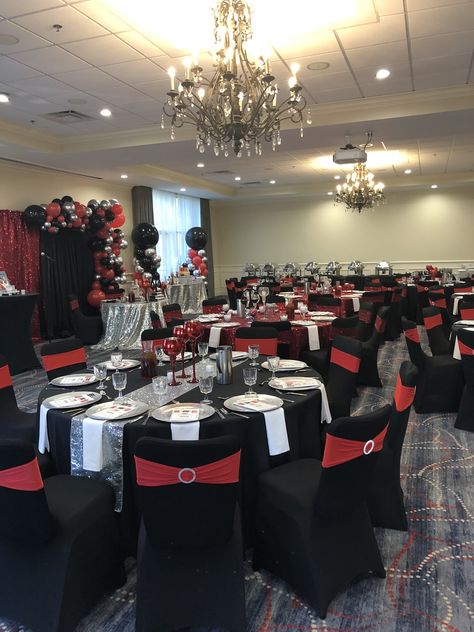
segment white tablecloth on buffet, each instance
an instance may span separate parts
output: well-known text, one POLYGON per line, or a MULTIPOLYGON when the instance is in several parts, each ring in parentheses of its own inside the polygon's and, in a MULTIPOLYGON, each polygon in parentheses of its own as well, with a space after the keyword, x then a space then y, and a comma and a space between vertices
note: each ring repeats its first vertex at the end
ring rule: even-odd
POLYGON ((184 283, 179 279, 172 285, 168 285, 166 289, 166 293, 169 303, 177 303, 181 306, 182 314, 194 314, 202 312, 202 301, 207 298, 206 287, 202 278, 192 280, 188 277, 184 283))

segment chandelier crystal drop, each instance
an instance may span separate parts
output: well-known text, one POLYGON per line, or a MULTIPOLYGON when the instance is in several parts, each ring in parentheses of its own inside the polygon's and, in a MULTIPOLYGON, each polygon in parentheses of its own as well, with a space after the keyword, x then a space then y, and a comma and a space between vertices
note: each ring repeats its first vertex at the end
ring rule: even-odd
POLYGON ((370 209, 385 202, 385 196, 383 192, 384 184, 380 182, 374 184, 374 175, 366 169, 365 163, 357 163, 354 167, 352 172, 346 175, 346 182, 342 185, 337 185, 334 202, 345 204, 347 210, 356 210, 360 213, 364 209, 370 209))
MULTIPOLYGON (((189 124, 196 127, 196 148, 201 153, 211 146, 214 154, 228 156, 232 150, 239 158, 243 153, 261 155, 263 141, 270 142, 274 151, 281 143, 280 129, 282 121, 289 120, 299 127, 303 136, 303 113, 306 107, 306 102, 296 76, 299 64, 291 64, 292 76, 288 79, 289 92, 285 99, 278 104, 278 96, 283 92, 278 86, 272 73, 268 56, 262 55, 253 57, 250 53, 252 46, 251 10, 246 0, 219 0, 214 11, 215 61, 216 70, 211 80, 204 76, 196 55, 183 59, 184 79, 177 81, 174 67, 168 70, 172 85, 162 112, 171 119, 171 137, 174 138, 176 128, 189 124)), ((307 115, 307 124, 311 124, 311 116, 308 108, 307 115)))

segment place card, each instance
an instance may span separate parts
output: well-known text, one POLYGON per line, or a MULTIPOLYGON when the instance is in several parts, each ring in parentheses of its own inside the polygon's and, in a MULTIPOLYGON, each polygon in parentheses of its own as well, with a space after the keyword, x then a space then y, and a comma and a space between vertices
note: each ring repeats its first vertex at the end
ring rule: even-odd
POLYGON ((171 422, 177 422, 195 421, 199 420, 199 415, 200 411, 199 408, 187 407, 180 407, 175 409, 171 412, 170 419, 171 422))

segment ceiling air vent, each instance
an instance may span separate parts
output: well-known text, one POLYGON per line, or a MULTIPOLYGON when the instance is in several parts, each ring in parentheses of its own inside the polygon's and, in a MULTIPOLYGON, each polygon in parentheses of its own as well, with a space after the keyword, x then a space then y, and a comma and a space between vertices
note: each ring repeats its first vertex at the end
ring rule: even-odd
POLYGON ((49 113, 42 115, 44 119, 45 118, 52 121, 64 124, 68 124, 75 123, 83 121, 95 120, 94 117, 78 112, 74 110, 64 110, 66 111, 61 111, 49 113))
POLYGON ((229 175, 233 173, 232 171, 228 170, 216 170, 215 171, 211 171, 207 172, 210 174, 219 175, 229 175))
POLYGON ((243 182, 242 184, 246 186, 255 185, 260 185, 261 183, 261 181, 251 181, 247 182, 243 182))

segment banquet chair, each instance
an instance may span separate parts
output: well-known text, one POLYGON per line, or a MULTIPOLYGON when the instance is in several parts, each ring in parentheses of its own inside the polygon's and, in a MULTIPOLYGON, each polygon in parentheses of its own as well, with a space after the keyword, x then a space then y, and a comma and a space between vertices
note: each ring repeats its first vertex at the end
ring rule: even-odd
POLYGON ((78 623, 95 605, 101 598, 124 583, 125 575, 120 553, 118 523, 114 508, 115 501, 113 489, 104 483, 84 477, 54 476, 43 481, 32 445, 23 442, 0 440, 0 566, 3 570, 0 574, 0 617, 15 621, 37 632, 72 632, 78 623))
POLYGON ((385 300, 385 292, 381 291, 364 291, 361 297, 361 302, 376 304, 379 307, 384 304, 385 300))
POLYGON ((332 312, 335 316, 340 317, 342 313, 341 310, 341 299, 336 297, 325 296, 319 295, 311 295, 315 297, 311 301, 311 309, 315 308, 317 312, 318 311, 325 311, 332 312))
POLYGON ((446 413, 458 411, 460 401, 464 385, 464 380, 461 362, 449 355, 429 356, 422 351, 418 330, 414 322, 402 317, 402 325, 410 358, 413 364, 418 368, 419 374, 414 404, 415 412, 420 413, 446 413))
POLYGON ((422 308, 423 319, 428 338, 430 349, 433 356, 444 355, 450 353, 450 345, 449 340, 445 332, 441 310, 440 308, 434 306, 422 308))
POLYGON ((463 391, 459 408, 454 426, 459 429, 474 432, 474 332, 467 329, 458 329, 457 334, 458 343, 461 356, 461 360, 465 381, 465 385, 463 391))
POLYGON ((372 334, 374 327, 375 320, 377 315, 378 307, 376 303, 362 301, 360 304, 360 308, 358 314, 358 321, 355 333, 355 338, 361 342, 368 340, 372 334))
POLYGON ((94 345, 98 343, 103 333, 103 326, 101 316, 87 316, 83 314, 80 308, 78 299, 76 295, 70 294, 68 297, 69 305, 71 312, 71 317, 75 336, 82 341, 83 344, 88 345, 94 345))
POLYGON ((391 410, 388 429, 384 442, 384 446, 377 461, 369 490, 367 501, 372 523, 375 526, 405 531, 409 528, 404 503, 404 494, 400 484, 400 463, 402 450, 412 403, 415 395, 418 371, 410 361, 404 361, 401 366, 398 375, 391 410))
MULTIPOLYGON (((448 303, 443 289, 441 293, 430 291, 428 293, 429 305, 427 306, 437 307, 440 311, 442 318, 444 328, 447 335, 449 334, 452 324, 447 307, 448 303)), ((421 310, 421 314, 423 314, 423 307, 421 310)))
MULTIPOLYGON (((290 355, 291 335, 291 323, 288 321, 271 321, 270 324, 271 328, 276 330, 278 339, 277 344, 277 350, 276 354, 283 359, 289 359, 290 355)), ((253 321, 250 328, 269 328, 269 321, 253 321)))
POLYGON ((161 632, 197 626, 201 627, 245 631, 245 614, 243 556, 240 521, 237 505, 240 453, 238 440, 234 437, 225 436, 197 441, 180 441, 142 437, 135 445, 136 495, 142 518, 138 546, 137 571, 136 632, 161 632))
POLYGON ((150 318, 152 326, 155 329, 161 329, 163 326, 160 318, 157 312, 151 309, 150 314, 150 318))
POLYGON ((378 387, 382 386, 378 370, 378 351, 383 341, 384 334, 390 314, 392 308, 388 306, 382 306, 379 310, 375 320, 373 333, 369 339, 361 344, 361 361, 358 376, 357 384, 378 387))
POLYGON ((459 308, 459 313, 461 320, 474 320, 474 300, 466 300, 464 299, 460 301, 459 308))
POLYGON ((355 579, 372 573, 381 578, 386 577, 366 503, 366 498, 374 467, 383 443, 391 408, 385 407, 365 415, 338 419, 328 426, 326 445, 322 462, 315 459, 300 459, 266 471, 259 477, 256 539, 254 553, 254 569, 264 568, 285 580, 324 620, 331 600, 355 579))
POLYGON ((58 377, 72 373, 86 368, 87 359, 85 350, 80 340, 74 338, 58 342, 49 343, 42 346, 40 352, 42 358, 43 366, 47 374, 49 381, 58 377))
POLYGON ((275 356, 277 354, 278 340, 278 331, 273 327, 242 327, 237 329, 235 337, 235 350, 239 351, 248 352, 248 345, 259 345, 261 355, 275 356))
POLYGON ((225 281, 227 292, 228 298, 228 302, 230 306, 231 309, 236 309, 237 304, 236 301, 237 297, 236 295, 235 280, 233 279, 226 279, 225 281))
POLYGON ((398 339, 402 330, 401 323, 402 287, 394 287, 392 291, 388 293, 390 301, 389 304, 391 308, 388 319, 385 331, 384 339, 392 341, 398 339))
POLYGON ((337 336, 334 340, 331 347, 328 374, 326 382, 326 391, 332 418, 336 419, 340 417, 345 417, 350 415, 350 408, 352 398, 356 392, 356 388, 362 353, 362 343, 356 340, 347 337, 337 336))
POLYGON ((337 317, 331 322, 330 332, 329 336, 331 340, 335 338, 338 335, 351 337, 355 337, 356 330, 358 322, 358 317, 356 314, 349 317, 337 317))
POLYGON ((224 297, 215 297, 213 298, 209 298, 202 301, 202 308, 203 314, 213 314, 222 312, 222 306, 228 303, 228 299, 224 297))
POLYGON ((286 302, 284 297, 276 294, 274 294, 267 297, 267 304, 271 305, 275 305, 277 306, 279 311, 281 312, 285 312, 286 310, 286 302))
POLYGON ((173 327, 184 323, 184 320, 182 312, 181 307, 178 303, 173 303, 162 306, 163 317, 164 317, 166 327, 173 327))
POLYGON ((153 349, 157 346, 161 346, 161 341, 166 338, 173 337, 173 328, 168 327, 166 328, 155 328, 143 330, 141 334, 142 351, 144 347, 143 342, 146 341, 153 341, 153 349))

